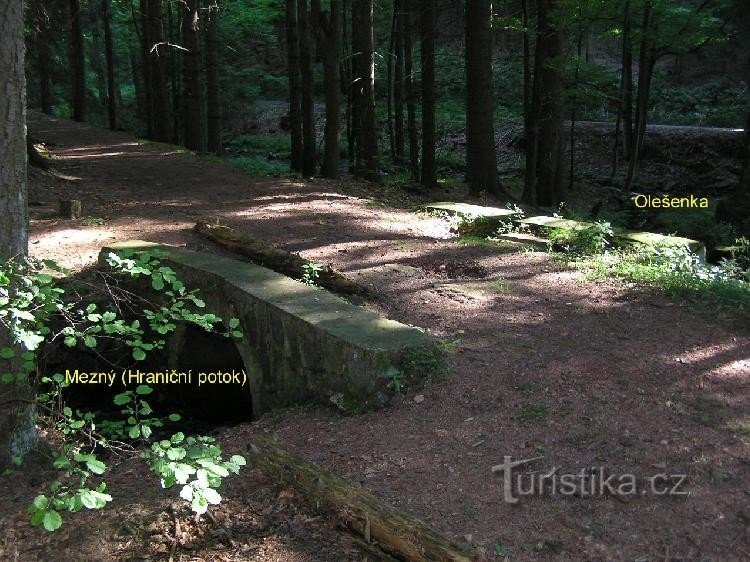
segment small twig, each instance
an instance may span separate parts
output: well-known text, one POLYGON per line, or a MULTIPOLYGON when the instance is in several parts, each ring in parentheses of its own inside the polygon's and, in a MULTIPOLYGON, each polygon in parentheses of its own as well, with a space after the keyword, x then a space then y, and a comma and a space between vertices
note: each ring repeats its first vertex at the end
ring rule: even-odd
POLYGON ((506 468, 512 469, 529 464, 537 460, 544 458, 543 456, 536 457, 515 461, 508 464, 501 464, 493 466, 491 470, 493 473, 498 472, 503 472, 506 468))

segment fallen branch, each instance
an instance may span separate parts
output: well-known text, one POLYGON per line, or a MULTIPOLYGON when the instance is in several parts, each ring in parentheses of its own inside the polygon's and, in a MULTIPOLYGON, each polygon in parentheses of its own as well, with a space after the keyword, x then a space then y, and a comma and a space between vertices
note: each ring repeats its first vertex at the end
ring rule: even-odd
MULTIPOLYGON (((227 226, 212 224, 200 220, 193 229, 221 246, 231 251, 246 257, 255 263, 296 279, 302 279, 304 272, 304 266, 310 263, 298 255, 281 249, 265 241, 253 238, 227 226)), ((347 278, 339 272, 329 267, 320 271, 315 283, 338 294, 366 294, 366 289, 347 278)))
POLYGON ((455 547, 447 538, 433 530, 423 522, 386 504, 359 486, 337 477, 308 462, 286 451, 274 440, 259 437, 250 448, 248 457, 252 463, 269 477, 294 488, 302 494, 310 504, 333 515, 346 528, 368 541, 374 542, 385 552, 399 559, 411 562, 471 562, 471 556, 455 547))

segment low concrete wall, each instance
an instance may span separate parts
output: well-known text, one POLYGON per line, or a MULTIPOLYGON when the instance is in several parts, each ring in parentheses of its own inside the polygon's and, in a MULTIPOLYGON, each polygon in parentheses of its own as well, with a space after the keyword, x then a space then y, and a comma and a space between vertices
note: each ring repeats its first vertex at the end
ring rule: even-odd
POLYGON ((429 348, 438 351, 437 339, 421 330, 381 317, 375 313, 354 305, 322 289, 308 286, 260 266, 228 258, 140 241, 111 244, 101 250, 100 261, 113 250, 160 250, 170 253, 164 260, 172 266, 189 289, 200 289, 207 310, 224 318, 235 317, 240 319, 244 337, 237 345, 248 373, 254 417, 276 408, 311 402, 334 404, 345 410, 355 412, 378 407, 388 403, 391 393, 387 386, 408 351, 429 348))

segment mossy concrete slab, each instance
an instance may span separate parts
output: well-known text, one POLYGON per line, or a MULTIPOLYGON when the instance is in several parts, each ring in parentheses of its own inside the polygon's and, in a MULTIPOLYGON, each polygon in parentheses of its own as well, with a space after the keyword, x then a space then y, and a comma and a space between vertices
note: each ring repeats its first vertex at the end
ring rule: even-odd
POLYGON ((500 208, 476 205, 458 202, 437 202, 424 205, 423 209, 430 211, 446 212, 451 215, 456 215, 470 219, 491 218, 497 218, 512 217, 520 214, 514 210, 500 208))
POLYGON ((547 250, 549 247, 549 240, 526 233, 512 233, 505 233, 494 235, 495 238, 527 245, 540 250, 547 250))
POLYGON ((388 384, 403 358, 412 350, 423 348, 438 350, 438 340, 422 330, 384 318, 373 312, 354 305, 322 289, 309 286, 257 265, 211 254, 139 241, 129 241, 108 245, 100 252, 100 262, 111 252, 125 250, 160 250, 168 253, 166 260, 177 272, 188 288, 199 288, 207 310, 224 318, 235 317, 240 319, 245 338, 237 345, 246 365, 253 395, 253 412, 255 416, 273 409, 308 402, 332 402, 349 411, 359 411, 380 406, 389 400, 388 384))
POLYGON ((560 218, 561 217, 541 216, 535 216, 516 221, 520 224, 524 224, 530 226, 542 227, 544 229, 559 229, 582 230, 591 226, 591 223, 560 218))
POLYGON ((706 256, 706 249, 703 243, 695 240, 676 236, 668 236, 660 234, 648 232, 629 232, 616 233, 615 237, 618 241, 631 244, 633 243, 651 246, 686 246, 701 258, 705 260, 706 256))

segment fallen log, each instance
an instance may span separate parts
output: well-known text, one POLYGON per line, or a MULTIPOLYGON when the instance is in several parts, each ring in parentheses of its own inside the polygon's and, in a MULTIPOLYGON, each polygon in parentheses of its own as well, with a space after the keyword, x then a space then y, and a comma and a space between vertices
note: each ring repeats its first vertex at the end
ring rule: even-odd
POLYGON ((447 538, 433 530, 423 522, 386 504, 359 486, 333 475, 285 450, 274 440, 267 438, 258 438, 250 445, 248 457, 252 464, 270 478, 295 489, 302 494, 311 505, 334 516, 343 526, 370 542, 376 543, 380 549, 398 559, 410 562, 472 562, 473 557, 452 544, 447 538))
MULTIPOLYGON (((304 267, 309 263, 297 254, 285 251, 267 242, 249 236, 227 226, 212 224, 200 220, 193 229, 221 246, 231 251, 248 258, 255 263, 296 279, 302 279, 305 272, 304 267)), ((315 284, 340 294, 355 295, 363 295, 367 293, 366 289, 332 268, 328 267, 319 271, 315 284)))

